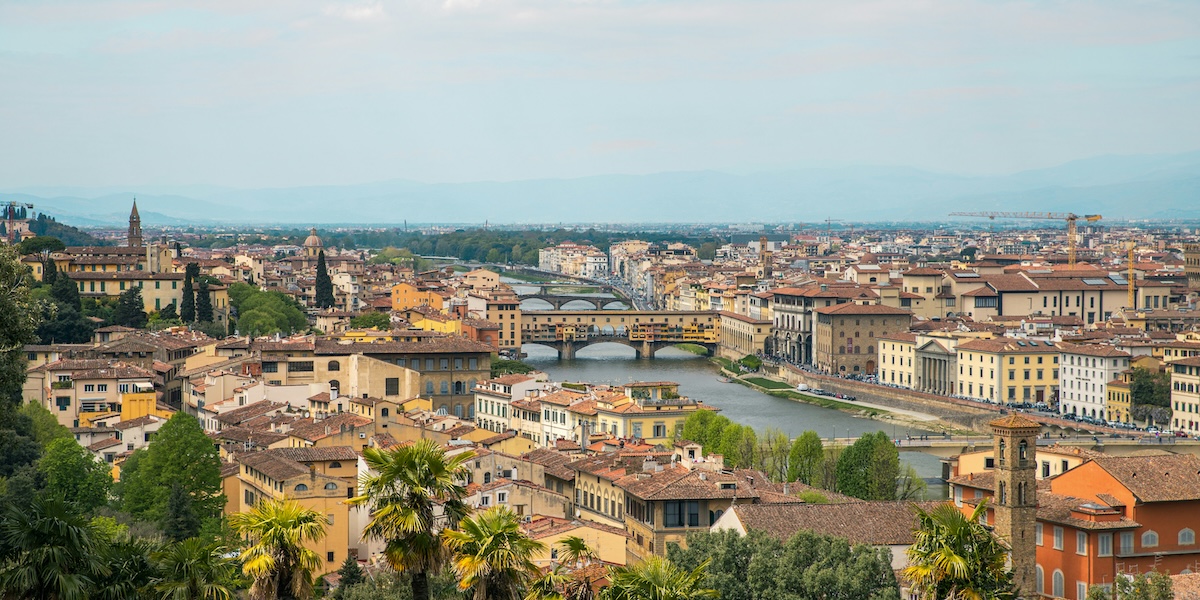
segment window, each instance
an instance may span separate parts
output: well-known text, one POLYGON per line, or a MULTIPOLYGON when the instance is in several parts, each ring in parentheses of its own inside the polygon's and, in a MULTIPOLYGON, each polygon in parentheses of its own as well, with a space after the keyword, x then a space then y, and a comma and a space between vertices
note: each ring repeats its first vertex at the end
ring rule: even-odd
POLYGON ((1053 549, 1057 550, 1063 550, 1063 542, 1064 532, 1062 527, 1055 526, 1053 531, 1054 535, 1053 549))
POLYGON ((87 392, 95 392, 95 385, 93 384, 85 384, 84 387, 84 391, 87 392))
POLYGON ((507 492, 498 492, 497 497, 497 502, 500 503, 506 503, 507 501, 507 492))
POLYGON ((1041 565, 1035 565, 1035 580, 1036 592, 1039 594, 1043 594, 1045 590, 1044 579, 1044 571, 1041 565))
POLYGON ((441 358, 439 362, 440 370, 448 370, 449 368, 449 359, 445 358, 441 358))
POLYGON ((1133 554, 1134 538, 1134 533, 1130 531, 1120 533, 1120 553, 1124 555, 1133 554))
POLYGON ((1053 574, 1052 579, 1052 595, 1060 598, 1064 596, 1064 591, 1065 585, 1064 576, 1061 570, 1056 569, 1053 574))
POLYGON ((1195 534, 1193 530, 1189 528, 1183 528, 1178 535, 1178 545, 1193 545, 1195 542, 1195 534))
POLYGON ((341 463, 337 461, 332 461, 328 466, 328 468, 333 469, 341 468, 342 467, 341 463))
POLYGON ((313 361, 299 361, 297 362, 291 362, 287 363, 288 373, 297 372, 314 372, 314 365, 313 361))
POLYGON ((333 551, 328 551, 327 554, 327 562, 335 562, 335 552, 333 551))
POLYGON ((481 496, 481 500, 480 505, 483 506, 489 506, 491 502, 491 498, 489 495, 481 496))
POLYGON ((426 395, 432 395, 434 392, 434 383, 431 381, 426 381, 425 389, 426 395))
POLYGON ((396 378, 385 378, 385 395, 390 396, 396 396, 400 394, 399 378, 396 378))
POLYGON ((1035 543, 1039 546, 1043 545, 1043 527, 1041 522, 1035 524, 1035 543))
POLYGON ((1157 533, 1151 529, 1142 534, 1141 539, 1141 544, 1143 548, 1148 548, 1157 547, 1159 542, 1157 533))
POLYGON ((327 365, 327 370, 333 372, 340 371, 340 363, 335 360, 330 360, 327 365))
POLYGON ((1081 600, 1085 599, 1087 594, 1087 586, 1086 582, 1081 581, 1077 581, 1077 597, 1081 600))
POLYGON ((278 363, 274 362, 262 362, 262 369, 264 373, 278 373, 278 363))
POLYGON ((1087 533, 1083 532, 1077 532, 1076 550, 1076 554, 1086 556, 1087 554, 1087 533))
POLYGON ((326 484, 325 483, 324 489, 327 490, 337 490, 338 488, 336 483, 330 482, 326 484))
POLYGON ((1112 533, 1100 533, 1098 536, 1098 556, 1103 557, 1107 557, 1112 556, 1113 546, 1113 537, 1112 533))
POLYGON ((653 436, 656 438, 661 438, 666 437, 666 432, 665 423, 661 422, 656 422, 653 426, 653 436))
POLYGON ((294 489, 294 491, 302 492, 304 491, 308 491, 308 488, 306 484, 297 484, 294 489))
POLYGON ((449 382, 443 380, 440 385, 440 393, 444 395, 449 393, 449 382))

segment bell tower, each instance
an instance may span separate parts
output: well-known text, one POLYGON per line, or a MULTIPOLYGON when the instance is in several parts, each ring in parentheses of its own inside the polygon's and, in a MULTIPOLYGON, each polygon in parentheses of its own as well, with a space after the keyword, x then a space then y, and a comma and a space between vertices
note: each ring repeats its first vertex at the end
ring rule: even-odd
POLYGON ((1037 513, 1036 456, 1036 441, 1041 429, 1040 424, 1025 417, 1014 414, 989 422, 993 433, 995 463, 994 532, 1010 547, 1010 562, 1018 594, 1030 597, 1036 589, 1035 580, 1036 551, 1035 530, 1037 513))
POLYGON ((136 199, 134 199, 133 206, 129 218, 129 223, 127 237, 127 245, 130 247, 142 247, 144 244, 141 225, 140 218, 136 203, 136 199))

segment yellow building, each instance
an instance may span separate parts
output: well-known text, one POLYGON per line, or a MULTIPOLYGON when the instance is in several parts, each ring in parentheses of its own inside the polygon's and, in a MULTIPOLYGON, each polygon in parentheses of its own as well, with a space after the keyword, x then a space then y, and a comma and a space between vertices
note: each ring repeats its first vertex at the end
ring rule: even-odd
POLYGON ((568 537, 577 537, 583 539, 597 554, 597 558, 605 563, 620 565, 626 564, 626 541, 628 537, 623 527, 604 525, 600 523, 543 516, 535 516, 530 522, 522 524, 522 528, 529 537, 544 544, 544 548, 533 556, 532 561, 541 568, 558 561, 559 544, 568 537))
MULTIPOLYGON (((145 311, 149 313, 158 311, 170 304, 175 304, 177 308, 181 305, 185 273, 154 273, 146 271, 73 271, 66 274, 78 285, 81 296, 95 298, 116 298, 133 287, 140 287, 145 311)), ((230 306, 226 285, 213 285, 208 288, 214 315, 214 322, 224 323, 230 306)))
POLYGON ((1198 436, 1200 431, 1200 357, 1191 357, 1171 362, 1168 366, 1171 376, 1171 390, 1172 428, 1177 431, 1184 431, 1193 436, 1198 436))
POLYGON ((696 410, 712 410, 701 403, 679 395, 677 382, 638 382, 624 385, 623 393, 600 395, 591 403, 582 403, 594 409, 594 416, 587 415, 594 419, 599 431, 622 437, 642 439, 649 445, 670 444, 682 430, 685 419, 696 410))
MULTIPOLYGON (((224 472, 223 487, 227 497, 226 514, 245 512, 262 500, 290 499, 309 509, 325 515, 326 536, 318 541, 311 541, 306 545, 320 557, 321 565, 316 574, 336 571, 347 556, 351 543, 349 507, 344 502, 351 491, 345 477, 324 474, 317 466, 307 466, 286 456, 287 450, 268 450, 238 455, 236 470, 230 469, 224 472)), ((349 472, 349 467, 342 463, 341 469, 349 472)))
POLYGON ((462 323, 460 319, 450 316, 428 306, 423 305, 407 309, 402 312, 402 316, 413 326, 422 330, 452 335, 460 335, 462 331, 462 323))
POLYGON ((444 301, 441 295, 432 291, 422 291, 412 284, 402 282, 391 287, 392 310, 401 311, 420 306, 428 306, 440 311, 444 309, 444 301))
POLYGON ((997 403, 1056 403, 1058 395, 1060 347, 1049 341, 1023 340, 1003 338, 973 340, 957 344, 957 393, 997 403))
POLYGON ((753 356, 763 354, 771 334, 772 320, 757 319, 727 311, 720 311, 720 355, 733 360, 740 359, 748 355, 753 356))
POLYGON ((1132 370, 1121 373, 1118 378, 1107 383, 1106 411, 1108 420, 1123 423, 1130 423, 1134 420, 1131 413, 1132 401, 1131 383, 1132 379, 1132 370))
POLYGON ((131 389, 137 390, 129 393, 120 394, 120 405, 121 421, 129 421, 146 416, 155 416, 169 418, 176 412, 164 406, 160 406, 157 401, 157 394, 151 386, 135 386, 131 389))
POLYGON ((915 354, 917 338, 915 334, 904 332, 896 332, 880 336, 878 340, 878 351, 879 355, 878 376, 880 382, 906 387, 912 387, 914 374, 913 361, 915 354))

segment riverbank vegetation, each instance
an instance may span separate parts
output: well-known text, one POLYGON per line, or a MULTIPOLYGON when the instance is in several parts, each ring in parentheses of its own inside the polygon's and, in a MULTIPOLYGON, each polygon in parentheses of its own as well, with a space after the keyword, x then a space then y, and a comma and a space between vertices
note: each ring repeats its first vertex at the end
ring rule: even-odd
POLYGON ((728 418, 709 411, 696 411, 685 420, 682 438, 701 444, 706 454, 721 454, 728 466, 761 470, 775 481, 796 482, 864 500, 906 500, 923 498, 926 486, 911 466, 901 464, 896 443, 883 432, 865 433, 850 446, 826 448, 818 434, 808 430, 792 441, 781 431, 770 427, 760 434, 750 427, 734 423, 728 418))

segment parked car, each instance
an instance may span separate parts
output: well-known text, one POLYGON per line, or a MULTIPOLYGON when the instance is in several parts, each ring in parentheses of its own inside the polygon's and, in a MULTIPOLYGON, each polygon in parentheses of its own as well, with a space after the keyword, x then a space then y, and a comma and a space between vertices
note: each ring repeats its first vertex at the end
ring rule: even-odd
POLYGON ((1174 432, 1175 437, 1183 438, 1187 438, 1188 436, 1187 432, 1178 430, 1174 432))

